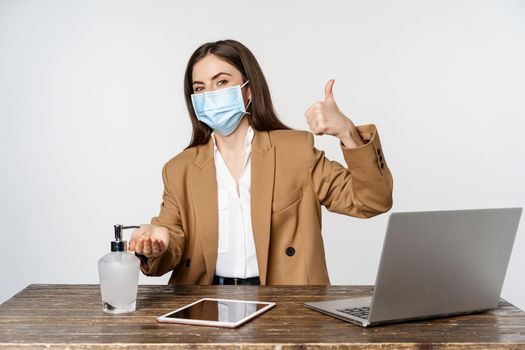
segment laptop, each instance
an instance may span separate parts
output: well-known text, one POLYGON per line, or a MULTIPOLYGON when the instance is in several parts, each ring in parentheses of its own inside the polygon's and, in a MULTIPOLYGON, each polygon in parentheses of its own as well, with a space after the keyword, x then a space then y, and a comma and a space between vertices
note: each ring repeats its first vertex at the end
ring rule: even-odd
POLYGON ((498 303, 523 208, 498 208, 496 209, 485 209, 391 213, 389 218, 374 290, 372 296, 347 299, 304 303, 307 307, 364 327, 415 320, 479 312, 496 308, 498 303))

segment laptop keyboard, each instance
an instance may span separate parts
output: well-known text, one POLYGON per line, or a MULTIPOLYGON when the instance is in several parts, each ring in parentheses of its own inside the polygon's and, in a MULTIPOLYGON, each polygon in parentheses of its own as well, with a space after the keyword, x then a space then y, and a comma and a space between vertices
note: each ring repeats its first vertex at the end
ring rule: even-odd
POLYGON ((370 311, 370 307, 366 306, 362 307, 357 307, 351 308, 337 309, 337 311, 342 312, 346 314, 354 316, 365 319, 369 319, 368 318, 370 311))

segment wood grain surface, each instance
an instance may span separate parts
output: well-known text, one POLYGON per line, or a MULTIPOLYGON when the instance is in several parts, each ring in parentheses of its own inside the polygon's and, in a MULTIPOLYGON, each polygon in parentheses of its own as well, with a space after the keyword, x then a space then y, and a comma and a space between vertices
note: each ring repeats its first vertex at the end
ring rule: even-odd
POLYGON ((366 296, 372 293, 372 286, 195 286, 141 285, 138 292, 137 309, 134 313, 117 316, 102 313, 99 285, 48 285, 34 284, 27 287, 0 306, 0 349, 37 348, 56 349, 60 348, 79 349, 97 348, 112 349, 160 349, 171 348, 256 349, 271 348, 280 349, 313 348, 392 349, 525 349, 525 313, 502 299, 496 310, 470 315, 381 326, 366 329, 317 312, 304 307, 303 302, 348 298, 354 296, 366 296), (272 301, 278 303, 274 308, 237 329, 158 323, 156 317, 203 297, 272 301))

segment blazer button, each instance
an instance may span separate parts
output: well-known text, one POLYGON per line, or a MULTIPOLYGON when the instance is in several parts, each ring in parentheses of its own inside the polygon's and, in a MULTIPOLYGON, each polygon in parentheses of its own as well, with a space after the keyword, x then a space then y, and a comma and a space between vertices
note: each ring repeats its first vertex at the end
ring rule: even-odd
POLYGON ((286 254, 291 257, 292 256, 295 254, 295 249, 292 247, 288 247, 286 250, 286 254))
POLYGON ((380 167, 382 170, 384 168, 384 164, 385 163, 381 162, 380 167))
POLYGON ((379 149, 377 149, 377 154, 380 155, 381 154, 381 150, 379 149))

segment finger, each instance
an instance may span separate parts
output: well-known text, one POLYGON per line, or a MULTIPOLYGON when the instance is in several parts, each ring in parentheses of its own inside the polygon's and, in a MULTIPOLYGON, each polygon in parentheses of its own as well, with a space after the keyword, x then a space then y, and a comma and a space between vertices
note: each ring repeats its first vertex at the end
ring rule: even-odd
POLYGON ((314 134, 318 136, 320 136, 324 135, 323 131, 319 128, 317 128, 314 130, 314 134))
POLYGON ((136 242, 135 240, 130 240, 128 247, 128 251, 133 251, 135 250, 136 242))
POLYGON ((313 124, 310 122, 307 123, 310 130, 313 130, 313 124))
POLYGON ((325 87, 325 101, 334 100, 333 91, 333 86, 336 80, 332 79, 328 81, 325 87))
POLYGON ((159 241, 158 243, 159 247, 159 251, 161 254, 165 252, 167 249, 167 248, 164 242, 163 241, 159 241))
POLYGON ((136 229, 134 230, 130 238, 128 249, 129 251, 133 251, 134 250, 138 240, 142 235, 146 232, 144 228, 140 227, 142 228, 136 229))
POLYGON ((136 245, 135 248, 135 252, 138 254, 143 254, 143 240, 138 240, 136 245))
POLYGON ((312 133, 314 133, 314 135, 318 135, 318 124, 317 120, 314 119, 310 125, 310 130, 311 128, 312 133))
POLYGON ((306 117, 308 122, 312 122, 311 121, 316 115, 316 114, 318 111, 323 109, 323 105, 322 102, 319 101, 311 105, 305 113, 305 117, 306 117))
POLYGON ((157 256, 160 255, 159 241, 155 240, 152 240, 152 254, 153 256, 157 256))
POLYGON ((306 121, 309 125, 312 121, 313 119, 313 114, 308 114, 306 117, 306 121))
POLYGON ((144 245, 143 249, 144 255, 149 256, 151 255, 152 251, 151 240, 150 238, 146 238, 145 240, 144 238, 144 245))
POLYGON ((313 105, 309 107, 305 113, 305 117, 306 117, 308 121, 312 118, 313 114, 314 105, 313 105))
POLYGON ((317 128, 311 128, 312 133, 317 136, 323 135, 323 133, 317 128))
POLYGON ((312 119, 307 122, 307 123, 311 131, 313 132, 315 124, 315 120, 313 119, 312 119))
POLYGON ((317 118, 313 123, 311 129, 314 134, 320 136, 320 135, 324 135, 324 131, 322 125, 317 118))
POLYGON ((141 236, 141 234, 136 234, 134 233, 131 238, 129 243, 128 248, 129 251, 133 251, 136 250, 136 247, 139 240, 141 236))
POLYGON ((316 127, 314 131, 314 134, 318 136, 320 136, 324 135, 324 133, 322 129, 318 127, 316 127))

